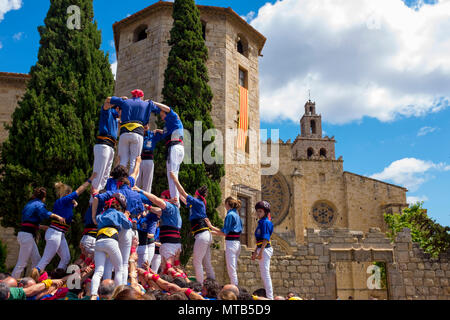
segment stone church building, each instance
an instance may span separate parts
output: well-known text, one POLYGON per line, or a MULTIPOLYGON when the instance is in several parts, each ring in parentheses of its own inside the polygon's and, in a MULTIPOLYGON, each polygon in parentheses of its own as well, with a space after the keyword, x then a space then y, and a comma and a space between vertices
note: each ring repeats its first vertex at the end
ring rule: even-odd
MULTIPOLYGON (((374 297, 385 299, 450 299, 448 253, 437 260, 429 257, 411 241, 410 231, 404 230, 393 243, 386 238, 383 214, 399 212, 407 206, 405 188, 344 171, 342 157, 336 158, 334 137, 323 136, 322 119, 314 102, 307 100, 300 122, 300 134, 292 141, 269 141, 260 144, 259 60, 266 42, 265 37, 229 8, 199 6, 204 37, 209 53, 208 67, 211 87, 214 95, 211 114, 215 127, 222 132, 225 142, 225 176, 221 182, 223 199, 231 195, 240 199, 242 203, 240 215, 244 223, 239 271, 240 284, 252 290, 262 287, 257 262, 250 260, 251 250, 256 246, 253 235, 257 222, 253 207, 261 199, 269 201, 272 207, 272 217, 275 228, 273 236, 274 255, 271 265, 271 272, 276 295, 294 291, 306 298, 323 299, 345 299, 350 296, 360 300, 374 297), (246 139, 244 149, 237 148, 237 139, 229 131, 238 128, 242 109, 240 95, 243 88, 248 92, 248 129, 257 133, 257 140, 246 139), (385 287, 370 291, 365 284, 368 276, 366 271, 375 261, 384 263, 386 267, 385 287), (267 149, 270 154, 275 142, 279 146, 279 171, 271 176, 262 175, 261 152, 267 149)), ((115 45, 118 62, 115 91, 116 96, 129 95, 131 90, 139 88, 145 92, 145 98, 161 102, 165 70, 170 49, 168 42, 172 25, 172 2, 159 1, 113 25, 115 45)), ((0 120, 2 124, 10 121, 12 112, 25 89, 29 75, 0 73, 0 120)), ((0 228, 0 240, 8 246, 8 267, 15 266, 18 246, 13 231, 0 228)), ((221 249, 215 249, 212 254, 217 279, 224 284, 228 281, 222 242, 221 249)), ((0 143, 7 135, 1 126, 0 131, 0 143)), ((222 217, 227 213, 222 205, 219 209, 222 217)))

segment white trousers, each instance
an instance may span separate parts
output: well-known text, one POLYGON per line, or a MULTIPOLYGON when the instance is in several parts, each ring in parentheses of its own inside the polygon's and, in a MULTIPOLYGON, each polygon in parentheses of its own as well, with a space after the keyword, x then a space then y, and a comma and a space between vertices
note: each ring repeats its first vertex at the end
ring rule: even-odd
POLYGON ((151 269, 156 273, 158 273, 161 263, 161 255, 159 254, 154 254, 151 264, 151 269))
POLYGON ((237 264, 241 249, 241 245, 240 241, 234 241, 226 240, 226 248, 225 252, 227 268, 228 273, 230 281, 230 283, 236 286, 238 286, 237 264))
POLYGON ((214 270, 211 263, 211 251, 210 247, 212 242, 212 237, 211 232, 207 231, 196 235, 195 240, 193 251, 193 265, 195 270, 196 280, 202 284, 204 280, 204 270, 205 268, 207 278, 215 279, 215 275, 214 270))
POLYGON ((175 257, 176 253, 182 248, 181 243, 162 243, 160 247, 160 254, 162 258, 165 262, 172 257, 175 257))
POLYGON ((149 193, 151 193, 153 177, 154 175, 154 161, 152 160, 143 160, 141 163, 139 175, 136 183, 139 188, 149 193))
POLYGON ((43 256, 36 267, 43 272, 48 264, 49 264, 56 254, 60 257, 60 261, 57 267, 65 270, 71 259, 68 244, 65 238, 65 234, 59 231, 52 228, 48 228, 45 234, 46 245, 44 251, 43 256))
POLYGON ((176 177, 178 178, 178 174, 180 169, 180 166, 183 161, 184 157, 184 146, 180 144, 171 147, 169 151, 170 156, 168 161, 166 161, 167 175, 169 187, 171 198, 179 198, 179 193, 177 188, 175 184, 170 176, 170 172, 174 172, 176 177))
MULTIPOLYGON (((119 246, 123 262, 122 263, 123 267, 122 268, 122 280, 121 284, 122 284, 126 285, 128 280, 128 269, 129 259, 131 251, 133 236, 134 238, 134 233, 132 229, 128 229, 122 229, 119 233, 119 246)), ((115 267, 114 269, 117 274, 117 270, 115 267)), ((114 265, 113 261, 111 261, 113 264, 114 265)))
POLYGON ((138 134, 129 132, 130 133, 125 133, 120 135, 118 147, 118 152, 120 159, 120 164, 127 168, 129 163, 129 173, 131 174, 135 168, 136 162, 136 158, 141 155, 142 150, 144 137, 138 134))
POLYGON ((122 284, 123 274, 122 276, 123 271, 122 256, 120 251, 118 242, 113 239, 104 238, 96 241, 95 250, 95 270, 94 274, 92 278, 92 282, 91 291, 92 295, 98 295, 98 290, 102 276, 103 276, 105 264, 108 257, 115 269, 115 277, 114 281, 116 286, 122 284))
POLYGON ((17 279, 21 278, 22 273, 26 267, 31 258, 32 266, 36 266, 39 262, 41 258, 34 238, 32 234, 27 232, 20 231, 17 236, 17 240, 20 246, 18 258, 15 268, 12 272, 12 276, 17 279))
MULTIPOLYGON (((271 247, 269 248, 265 248, 261 260, 258 260, 259 264, 260 271, 262 282, 263 280, 264 287, 266 291, 266 297, 269 299, 273 300, 273 290, 271 277, 270 272, 270 261, 273 254, 273 248, 271 247)), ((258 255, 261 249, 257 250, 258 255)))
POLYGON ((97 190, 101 190, 105 188, 108 177, 109 178, 112 165, 113 165, 114 155, 114 149, 108 145, 100 144, 96 144, 94 147, 94 159, 93 172, 97 172, 97 175, 92 182, 92 187, 97 190))
POLYGON ((95 252, 95 250, 96 238, 92 237, 93 236, 84 235, 81 240, 80 243, 80 245, 83 249, 88 255, 93 256, 95 252))
POLYGON ((146 245, 138 246, 137 250, 138 258, 137 264, 139 268, 142 268, 144 263, 147 261, 150 265, 151 264, 155 251, 155 243, 154 243, 146 245))

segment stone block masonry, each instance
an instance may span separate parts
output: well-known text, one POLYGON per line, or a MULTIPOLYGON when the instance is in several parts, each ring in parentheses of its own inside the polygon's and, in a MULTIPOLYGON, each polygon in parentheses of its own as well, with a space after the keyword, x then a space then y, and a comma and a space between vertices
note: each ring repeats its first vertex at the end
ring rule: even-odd
MULTIPOLYGON (((335 300, 338 294, 337 277, 339 263, 358 263, 365 267, 355 278, 362 279, 361 283, 365 283, 370 274, 366 274, 365 268, 375 262, 386 262, 387 300, 450 300, 450 271, 448 261, 449 253, 443 254, 438 258, 434 259, 429 257, 417 244, 412 243, 409 229, 404 229, 392 244, 378 228, 371 228, 369 232, 356 237, 355 233, 347 229, 334 229, 322 230, 306 229, 305 244, 290 248, 291 254, 287 254, 285 248, 279 245, 276 240, 272 241, 274 252, 271 262, 271 274, 275 295, 286 295, 290 290, 307 299, 324 300, 335 300)), ((247 288, 250 292, 263 287, 259 270, 258 262, 250 260, 252 252, 246 246, 242 246, 238 267, 239 285, 247 288)), ((212 258, 217 280, 222 284, 229 283, 225 260, 224 249, 212 250, 212 258)), ((379 290, 364 289, 373 297, 379 296, 379 290)), ((194 274, 191 261, 187 267, 189 274, 194 274)))

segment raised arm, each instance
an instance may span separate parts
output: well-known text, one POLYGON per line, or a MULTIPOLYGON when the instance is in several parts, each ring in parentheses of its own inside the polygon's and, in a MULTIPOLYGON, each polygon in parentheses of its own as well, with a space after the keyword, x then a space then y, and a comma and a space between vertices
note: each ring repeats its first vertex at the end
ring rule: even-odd
POLYGON ((161 103, 155 102, 153 100, 153 103, 163 111, 167 113, 169 113, 171 110, 171 108, 166 105, 165 105, 161 103))
POLYGON ((166 202, 162 199, 150 193, 146 192, 142 190, 136 186, 135 187, 134 185, 133 190, 138 192, 142 194, 146 197, 151 201, 153 205, 155 205, 160 208, 164 210, 166 207, 166 202))
POLYGON ((95 171, 88 180, 76 190, 76 192, 78 196, 82 194, 88 187, 91 184, 93 179, 97 176, 97 173, 95 171))
POLYGON ((170 172, 170 175, 178 190, 181 196, 182 196, 186 199, 188 195, 185 191, 181 184, 180 183, 174 172, 170 172))

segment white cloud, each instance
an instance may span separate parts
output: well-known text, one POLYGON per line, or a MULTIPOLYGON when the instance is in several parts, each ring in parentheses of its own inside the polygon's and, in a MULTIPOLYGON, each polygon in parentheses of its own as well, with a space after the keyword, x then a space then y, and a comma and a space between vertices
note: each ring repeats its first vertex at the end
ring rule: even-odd
POLYGON ((14 40, 19 41, 21 40, 24 34, 24 32, 19 32, 15 34, 14 33, 13 38, 14 40))
POLYGON ((412 204, 416 204, 418 202, 424 202, 429 200, 427 196, 408 196, 407 199, 407 203, 411 205, 412 204))
POLYGON ((255 15, 256 15, 255 11, 250 11, 247 15, 243 16, 240 17, 248 22, 250 22, 253 18, 254 20, 255 15))
POLYGON ((273 4, 268 3, 259 9, 257 16, 249 23, 267 37, 267 42, 260 65, 261 116, 263 121, 290 120, 297 122, 303 113, 304 104, 308 98, 308 89, 312 90, 312 99, 316 100, 318 109, 323 115, 325 121, 339 124, 358 121, 367 116, 384 121, 393 121, 399 116, 416 117, 439 111, 450 105, 450 96, 447 84, 450 83, 450 18, 450 0, 443 0, 434 5, 422 5, 419 10, 410 9, 400 0, 280 0, 273 4))
POLYGON ((420 127, 419 133, 418 131, 417 136, 424 136, 430 133, 434 132, 439 129, 435 127, 430 127, 426 126, 421 128, 420 127))
POLYGON ((450 165, 443 163, 434 163, 431 161, 426 161, 414 158, 405 158, 393 162, 381 172, 371 175, 371 178, 384 181, 391 181, 398 185, 406 187, 409 191, 413 192, 417 191, 422 184, 432 178, 431 173, 436 172, 450 171, 450 165))
POLYGON ((111 64, 111 70, 114 76, 114 79, 116 79, 117 71, 117 60, 116 60, 112 63, 111 64))
POLYGON ((17 10, 21 8, 22 6, 22 0, 0 0, 0 22, 4 19, 4 15, 8 12, 12 10, 17 10))

